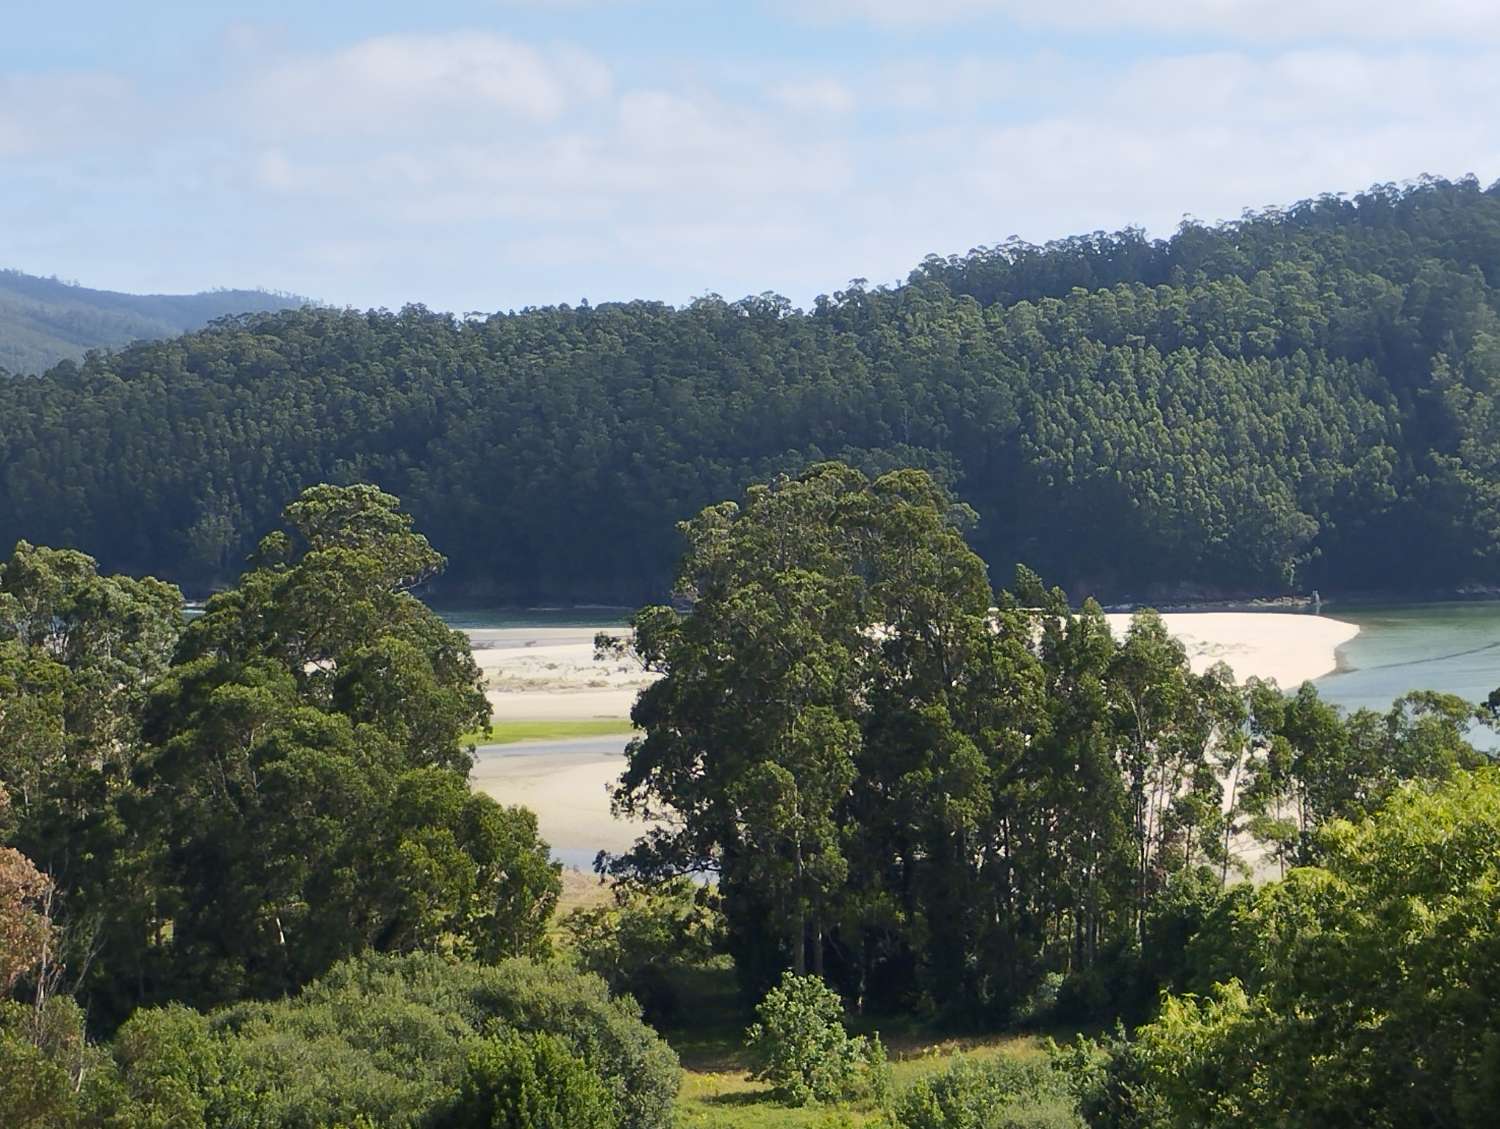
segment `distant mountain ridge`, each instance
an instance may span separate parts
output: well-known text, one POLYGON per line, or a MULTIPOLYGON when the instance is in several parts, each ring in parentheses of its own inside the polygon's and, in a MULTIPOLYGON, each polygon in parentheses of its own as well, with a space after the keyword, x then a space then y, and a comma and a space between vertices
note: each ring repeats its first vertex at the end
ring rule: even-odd
POLYGON ((184 295, 139 295, 99 290, 0 268, 0 368, 11 373, 39 373, 66 359, 81 359, 89 349, 124 346, 134 341, 162 339, 201 328, 211 321, 231 314, 270 312, 309 305, 308 298, 262 290, 216 290, 184 295))

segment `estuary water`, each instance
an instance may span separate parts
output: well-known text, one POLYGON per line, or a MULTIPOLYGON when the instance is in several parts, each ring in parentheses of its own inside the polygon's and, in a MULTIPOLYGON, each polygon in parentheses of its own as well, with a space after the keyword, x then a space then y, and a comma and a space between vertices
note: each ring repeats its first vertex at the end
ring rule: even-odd
POLYGON ((1328 615, 1360 626, 1360 634, 1338 649, 1339 669, 1314 683, 1323 697, 1349 710, 1361 708, 1384 710, 1399 696, 1414 690, 1438 690, 1480 703, 1500 685, 1500 600, 1341 608, 1336 606, 1324 609, 1328 615))

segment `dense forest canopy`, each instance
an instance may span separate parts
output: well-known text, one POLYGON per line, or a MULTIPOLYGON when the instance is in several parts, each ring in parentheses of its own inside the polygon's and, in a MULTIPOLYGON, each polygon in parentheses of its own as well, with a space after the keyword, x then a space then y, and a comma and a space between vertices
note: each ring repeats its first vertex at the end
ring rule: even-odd
POLYGON ((80 360, 89 349, 124 346, 134 341, 158 339, 201 328, 213 320, 232 314, 280 310, 305 305, 305 298, 260 290, 224 289, 181 295, 139 295, 98 290, 10 270, 0 270, 0 369, 18 373, 38 373, 65 359, 80 360))
POLYGON ((1469 179, 1380 186, 1353 198, 1327 196, 1215 226, 1186 222, 1171 239, 1100 233, 1037 247, 1014 242, 922 264, 902 286, 870 289, 858 282, 801 312, 779 297, 544 308, 463 320, 415 306, 394 313, 306 309, 225 319, 200 332, 59 365, 41 377, 0 383, 0 540, 79 546, 111 570, 159 575, 199 591, 229 580, 285 499, 309 483, 371 481, 398 493, 453 561, 439 595, 528 600, 639 602, 662 594, 681 549, 672 521, 759 479, 835 456, 874 474, 899 466, 925 467, 980 515, 970 541, 1000 577, 1022 560, 1081 595, 1159 599, 1168 594, 1441 589, 1500 583, 1500 190, 1469 179))

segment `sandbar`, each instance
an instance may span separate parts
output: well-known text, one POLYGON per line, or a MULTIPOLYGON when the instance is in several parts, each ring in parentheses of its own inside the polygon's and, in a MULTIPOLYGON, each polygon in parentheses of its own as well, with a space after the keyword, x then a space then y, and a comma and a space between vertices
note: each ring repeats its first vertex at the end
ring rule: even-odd
MULTIPOLYGON (((626 736, 612 736, 481 747, 471 778, 474 786, 504 803, 524 805, 537 813, 540 832, 561 861, 586 868, 597 850, 625 851, 648 825, 617 819, 610 812, 608 788, 623 772, 626 736)), ((622 627, 488 629, 471 632, 496 720, 568 720, 588 718, 627 718, 637 693, 653 678, 630 659, 596 658, 592 641, 597 630, 620 634, 622 627)), ((1183 643, 1193 670, 1200 673, 1216 662, 1225 662, 1240 682, 1252 677, 1274 680, 1286 690, 1335 670, 1337 648, 1359 633, 1355 625, 1311 614, 1202 612, 1163 615, 1168 630, 1183 643)), ((1120 613, 1106 617, 1117 636, 1128 629, 1131 615, 1120 613)))

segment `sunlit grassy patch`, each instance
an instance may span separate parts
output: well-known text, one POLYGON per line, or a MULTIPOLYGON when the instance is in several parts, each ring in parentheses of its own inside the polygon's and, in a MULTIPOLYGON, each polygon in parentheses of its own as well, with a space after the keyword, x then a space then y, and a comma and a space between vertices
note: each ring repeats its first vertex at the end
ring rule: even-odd
POLYGON ((633 730, 631 724, 627 719, 605 718, 567 720, 505 721, 495 723, 486 730, 467 734, 461 739, 464 744, 507 744, 531 741, 545 741, 628 734, 633 730))

